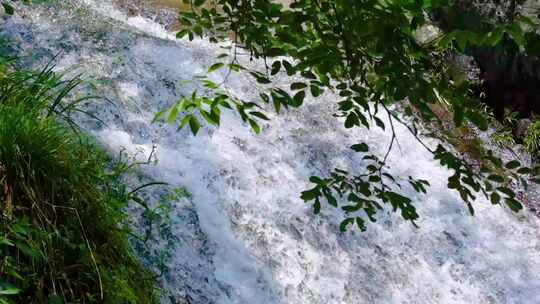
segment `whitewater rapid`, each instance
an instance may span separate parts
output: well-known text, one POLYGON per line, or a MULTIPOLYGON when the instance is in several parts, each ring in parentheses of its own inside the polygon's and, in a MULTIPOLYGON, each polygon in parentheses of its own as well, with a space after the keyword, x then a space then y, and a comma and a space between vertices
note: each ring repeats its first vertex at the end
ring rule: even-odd
MULTIPOLYGON (((221 49, 204 41, 180 41, 152 20, 139 16, 129 17, 106 0, 71 0, 33 6, 3 21, 4 35, 12 41, 15 51, 28 56, 21 58, 29 66, 40 67, 58 53, 56 70, 70 74, 83 73, 88 83, 83 92, 107 97, 113 102, 92 102, 85 107, 103 120, 105 125, 82 115, 77 121, 115 156, 125 150, 142 161, 156 148, 156 165, 143 167, 138 178, 167 182, 173 187, 184 188, 190 195, 171 203, 171 222, 153 238, 153 250, 138 253, 146 263, 164 251, 164 272, 159 284, 166 290, 163 303, 289 303, 293 304, 418 303, 540 303, 540 251, 538 219, 525 212, 516 215, 501 207, 480 199, 475 203, 476 217, 471 217, 457 195, 446 188, 446 180, 450 173, 433 161, 431 156, 405 129, 397 128, 399 147, 392 152, 390 162, 393 174, 427 179, 432 184, 427 195, 419 195, 411 189, 404 189, 414 200, 421 216, 419 230, 390 212, 382 213, 377 224, 369 224, 367 232, 339 232, 339 217, 326 206, 322 216, 314 216, 310 207, 300 200, 299 193, 309 187, 307 179, 312 174, 324 175, 335 167, 361 171, 361 155, 352 153, 348 146, 364 141, 382 155, 391 137, 380 129, 347 131, 332 114, 335 98, 329 94, 318 100, 308 100, 303 108, 271 117, 260 135, 254 135, 233 112, 224 112, 220 128, 203 128, 196 138, 187 130, 177 131, 175 126, 152 122, 155 113, 192 91, 194 85, 184 83, 205 72, 221 49)), ((257 94, 257 87, 250 78, 238 74, 228 81, 228 88, 240 97, 248 98, 257 94)), ((158 201, 162 193, 156 190, 146 193, 149 200, 158 201)), ((137 225, 146 225, 139 213, 134 210, 133 219, 137 225)), ((215 74, 213 79, 220 80, 223 75, 215 74)))

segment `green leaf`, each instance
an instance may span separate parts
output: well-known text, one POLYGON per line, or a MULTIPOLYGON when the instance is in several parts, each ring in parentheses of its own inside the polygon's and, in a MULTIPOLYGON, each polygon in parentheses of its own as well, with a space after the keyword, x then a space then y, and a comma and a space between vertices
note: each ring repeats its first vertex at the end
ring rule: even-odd
POLYGON ((201 37, 203 36, 203 29, 200 25, 196 25, 192 28, 194 33, 201 37))
POLYGON ((512 198, 507 198, 509 199, 505 199, 505 202, 510 209, 515 212, 517 212, 524 208, 523 207, 521 203, 516 200, 512 198))
POLYGON ((470 37, 468 32, 462 31, 457 31, 456 34, 456 40, 460 50, 465 51, 466 47, 470 37))
POLYGON ((211 114, 204 110, 200 110, 200 113, 204 120, 205 119, 209 124, 214 125, 219 125, 219 119, 215 119, 218 118, 220 117, 218 116, 217 118, 216 116, 211 114))
POLYGON ((501 199, 500 195, 498 193, 494 192, 493 191, 490 197, 491 203, 495 205, 500 203, 501 199))
POLYGON ((216 63, 210 66, 208 70, 208 73, 211 73, 219 69, 225 65, 224 63, 219 62, 217 63, 216 63))
POLYGON ((205 87, 211 89, 217 89, 218 87, 219 86, 215 83, 209 80, 203 80, 202 82, 204 86, 205 87))
POLYGON ((0 295, 14 295, 19 294, 21 290, 16 287, 13 285, 7 282, 0 282, 0 295))
POLYGON ((365 223, 363 219, 359 217, 356 217, 356 223, 358 228, 362 231, 366 231, 366 228, 365 223))
POLYGON ((56 295, 50 295, 48 299, 48 304, 62 304, 64 303, 62 298, 60 296, 56 295))
POLYGON ((489 46, 495 46, 500 42, 504 35, 504 29, 500 27, 493 31, 489 32, 486 36, 483 42, 485 44, 489 46))
POLYGON ((291 76, 295 74, 295 70, 293 66, 287 61, 286 60, 282 60, 282 63, 286 70, 288 76, 291 76))
POLYGON ((42 252, 37 249, 34 247, 28 246, 27 244, 20 242, 16 242, 15 245, 21 252, 30 257, 35 258, 39 258, 43 257, 42 252))
POLYGON ((166 122, 170 124, 175 123, 173 122, 177 119, 178 113, 178 106, 176 105, 172 107, 171 106, 169 113, 167 117, 166 122))
POLYGON ((518 175, 519 174, 524 174, 522 175, 529 174, 533 171, 531 169, 526 167, 523 167, 517 170, 518 175))
POLYGON ((257 122, 251 119, 248 120, 248 121, 252 129, 256 134, 260 134, 261 130, 260 126, 257 123, 257 122))
POLYGON ((518 168, 521 165, 519 161, 515 160, 513 160, 509 162, 505 165, 506 168, 511 170, 514 169, 518 168))
POLYGON ((271 83, 270 79, 269 79, 263 75, 257 72, 258 73, 252 72, 249 73, 255 78, 257 82, 263 84, 267 84, 271 83))
POLYGON ((316 76, 313 72, 309 71, 302 71, 301 74, 304 78, 311 79, 313 80, 318 78, 316 76))
POLYGON ((186 36, 186 34, 187 36, 189 31, 186 29, 184 29, 180 31, 176 34, 176 38, 180 39, 186 36))
POLYGON ((317 97, 321 95, 322 93, 322 91, 320 87, 316 85, 311 85, 310 87, 310 91, 313 97, 317 97))
POLYGON ((315 198, 315 202, 313 206, 314 208, 314 214, 319 214, 321 209, 321 204, 319 199, 317 198, 315 198))
POLYGON ((501 176, 493 174, 493 175, 488 176, 488 178, 489 180, 494 181, 498 183, 503 183, 505 179, 501 176))
POLYGON ((318 186, 315 187, 309 190, 303 191, 301 194, 301 199, 307 202, 308 201, 310 201, 320 196, 321 194, 318 186))
POLYGON ((369 181, 372 182, 376 183, 381 181, 381 180, 380 176, 376 175, 372 175, 370 176, 369 177, 369 181))
POLYGON ((276 47, 269 49, 266 54, 269 57, 276 57, 286 55, 286 51, 282 48, 276 47))
POLYGON ((15 14, 14 13, 14 9, 13 6, 10 5, 10 4, 3 2, 2 1, 2 5, 6 14, 11 15, 15 14))
POLYGON ((344 220, 343 220, 340 225, 340 230, 341 232, 345 232, 350 224, 354 224, 354 218, 348 218, 344 220))
POLYGON ((250 112, 250 114, 257 117, 258 118, 269 121, 270 120, 266 115, 262 113, 257 111, 252 111, 254 112, 250 112))
POLYGON ((442 36, 438 43, 439 47, 446 48, 451 44, 455 37, 455 34, 453 33, 449 33, 442 36))
POLYGON ((486 118, 481 114, 479 112, 473 111, 469 111, 466 113, 466 117, 480 129, 480 130, 485 131, 488 129, 488 122, 486 118))
POLYGON ((192 116, 193 115, 186 115, 181 119, 178 129, 180 129, 186 126, 189 122, 192 116))
POLYGON ((338 103, 339 107, 339 110, 345 112, 350 111, 354 106, 353 102, 349 99, 347 99, 338 103))
POLYGON ((267 94, 263 93, 260 93, 260 96, 263 101, 263 102, 268 103, 269 103, 270 99, 270 98, 267 94))
POLYGON ((537 25, 533 20, 533 19, 527 16, 523 15, 519 15, 517 19, 517 20, 525 26, 528 26, 533 28, 537 26, 537 25))
POLYGON ((324 184, 324 179, 323 181, 320 177, 316 176, 312 176, 309 178, 310 182, 321 185, 322 184, 324 184))
POLYGON ((369 150, 369 146, 365 143, 359 143, 361 144, 356 144, 350 147, 356 152, 368 152, 369 150))
POLYGON ((475 211, 471 203, 469 202, 466 203, 470 214, 473 216, 475 215, 475 211))
POLYGON ((356 212, 357 211, 361 209, 362 205, 360 202, 359 204, 358 204, 343 206, 342 209, 343 210, 348 213, 356 212))
POLYGON ((233 71, 237 72, 241 70, 242 70, 246 69, 242 66, 238 64, 230 63, 232 64, 228 64, 228 67, 233 71))
POLYGON ((194 134, 192 135, 197 135, 198 132, 200 128, 200 125, 198 121, 195 117, 196 116, 191 116, 189 120, 189 123, 191 131, 194 134))
POLYGON ((336 198, 329 192, 325 192, 324 194, 329 204, 335 207, 337 207, 338 204, 336 198))
POLYGON ((373 117, 375 121, 377 126, 384 130, 385 130, 385 125, 382 120, 375 116, 373 116, 373 117))
POLYGON ((344 82, 339 84, 335 87, 339 90, 343 90, 347 89, 348 86, 347 83, 344 82))
POLYGON ((155 114, 153 119, 152 122, 153 123, 154 123, 160 120, 164 116, 167 111, 167 109, 163 109, 161 110, 155 114))
POLYGON ((0 245, 13 246, 14 246, 14 243, 13 243, 8 239, 3 236, 0 236, 0 245))
POLYGON ((355 126, 359 126, 360 124, 358 117, 355 113, 349 113, 349 114, 346 119, 345 123, 345 127, 347 128, 351 128, 355 126))
POLYGON ((281 63, 280 61, 276 61, 272 64, 271 75, 275 75, 280 71, 281 67, 281 63))
POLYGON ((272 95, 273 99, 272 102, 277 114, 279 114, 281 109, 281 99, 274 95, 272 95))
POLYGON ((513 198, 514 198, 516 194, 515 193, 514 191, 506 187, 497 187, 496 189, 500 192, 501 192, 507 195, 508 197, 513 198))
POLYGON ((506 28, 507 32, 512 38, 516 43, 518 45, 522 47, 525 45, 525 39, 524 34, 521 28, 517 22, 515 22, 511 24, 506 28))
POLYGON ((293 90, 300 90, 305 88, 308 86, 305 83, 297 82, 293 83, 292 83, 290 87, 292 91, 293 90))
POLYGON ((305 96, 306 96, 306 92, 304 91, 299 91, 293 98, 293 104, 290 105, 294 107, 299 107, 303 104, 305 96))

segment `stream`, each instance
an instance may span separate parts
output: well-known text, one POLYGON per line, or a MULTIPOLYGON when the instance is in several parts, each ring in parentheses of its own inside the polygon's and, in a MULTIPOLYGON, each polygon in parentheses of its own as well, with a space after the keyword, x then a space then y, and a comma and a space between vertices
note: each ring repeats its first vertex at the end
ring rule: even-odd
MULTIPOLYGON (((164 290, 163 303, 280 303, 303 304, 409 303, 540 303, 540 256, 539 219, 526 212, 517 214, 479 198, 475 204, 476 214, 473 218, 457 194, 447 189, 448 172, 403 128, 397 128, 399 148, 392 151, 389 164, 394 175, 413 176, 429 180, 431 186, 427 195, 420 195, 410 188, 403 191, 414 200, 421 217, 417 229, 389 210, 381 214, 377 223, 370 223, 365 233, 354 230, 344 233, 339 232, 339 214, 326 206, 319 217, 299 197, 300 192, 308 188, 310 175, 324 175, 335 167, 351 170, 361 170, 362 155, 353 153, 348 147, 364 140, 382 156, 391 136, 380 129, 347 131, 332 114, 335 97, 328 94, 316 100, 308 99, 303 108, 272 116, 260 135, 254 135, 234 112, 224 112, 220 128, 203 127, 198 136, 164 123, 151 123, 155 113, 192 91, 195 85, 187 82, 204 73, 222 49, 203 40, 179 40, 152 19, 123 12, 109 0, 59 0, 25 8, 13 17, 2 19, 3 36, 11 40, 25 65, 40 68, 56 55, 56 69, 69 75, 81 73, 88 83, 79 92, 108 97, 111 102, 94 101, 84 107, 105 122, 100 122, 83 115, 77 117, 77 122, 113 155, 125 152, 138 159, 146 160, 155 147, 155 164, 143 167, 133 181, 165 181, 175 188, 184 189, 186 194, 170 203, 170 221, 155 231, 150 249, 137 249, 142 261, 149 265, 158 256, 163 256, 160 283, 164 290)), ((239 97, 248 98, 257 96, 257 86, 248 75, 238 74, 228 80, 227 87, 239 97)), ((148 224, 135 207, 132 222, 141 229, 148 224)), ((163 191, 150 190, 145 197, 155 204, 162 199, 163 191)), ((216 72, 212 77, 218 82, 225 76, 216 72)), ((427 144, 436 145, 437 141, 425 138, 427 144)), ((287 84, 287 76, 279 80, 287 84)))

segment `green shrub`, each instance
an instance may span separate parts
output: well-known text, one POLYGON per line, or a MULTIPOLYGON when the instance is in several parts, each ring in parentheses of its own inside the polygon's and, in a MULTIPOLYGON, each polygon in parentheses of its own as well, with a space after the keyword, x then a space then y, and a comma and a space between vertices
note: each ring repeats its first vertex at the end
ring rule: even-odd
POLYGON ((0 303, 157 303, 154 274, 142 268, 129 246, 125 208, 134 196, 120 180, 129 166, 116 164, 88 138, 76 132, 68 115, 82 99, 67 103, 64 99, 81 80, 64 81, 48 67, 40 72, 8 71, 0 76, 0 303), (68 124, 58 122, 58 117, 68 124))
POLYGON ((530 125, 527 131, 524 139, 524 143, 527 150, 533 157, 538 157, 540 154, 540 119, 537 119, 530 125))

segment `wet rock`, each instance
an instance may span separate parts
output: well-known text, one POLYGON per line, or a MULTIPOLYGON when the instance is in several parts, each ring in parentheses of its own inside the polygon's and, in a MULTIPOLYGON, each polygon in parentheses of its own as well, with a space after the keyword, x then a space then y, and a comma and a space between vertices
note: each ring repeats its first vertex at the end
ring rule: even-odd
POLYGON ((532 123, 533 122, 529 119, 522 119, 517 122, 516 126, 513 131, 515 137, 519 139, 523 139, 525 136, 527 132, 527 131, 532 123))
MULTIPOLYGON (((153 4, 152 1, 138 0, 112 0, 122 11, 126 12, 128 16, 141 16, 149 19, 163 26, 167 29, 170 30, 176 29, 178 26, 178 17, 177 12, 173 9, 153 4)), ((179 3, 182 0, 178 0, 179 3)))

